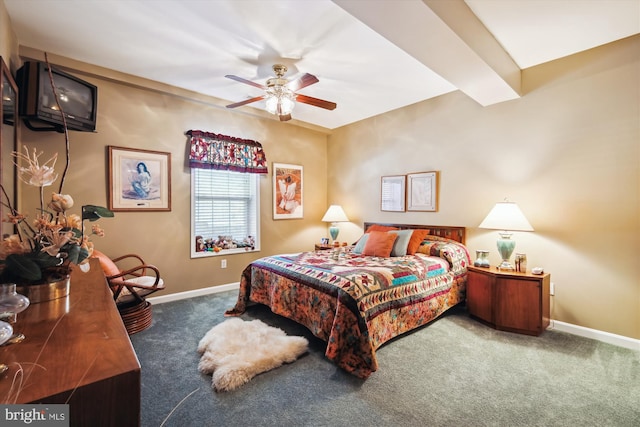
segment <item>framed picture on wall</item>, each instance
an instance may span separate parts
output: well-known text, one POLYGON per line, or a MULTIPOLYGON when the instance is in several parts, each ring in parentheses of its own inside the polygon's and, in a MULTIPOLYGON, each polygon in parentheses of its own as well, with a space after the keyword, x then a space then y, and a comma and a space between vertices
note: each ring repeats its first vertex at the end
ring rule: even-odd
POLYGON ((407 211, 438 211, 438 191, 439 171, 430 171, 426 172, 407 174, 407 211))
POLYGON ((109 164, 109 209, 113 211, 171 211, 171 174, 171 153, 122 147, 108 146, 109 164))
POLYGON ((298 165, 273 163, 273 215, 274 219, 294 219, 303 218, 303 167, 298 165))
POLYGON ((381 176, 381 210, 386 211, 405 212, 405 201, 406 191, 405 187, 406 183, 406 179, 405 175, 398 175, 394 176, 381 176))

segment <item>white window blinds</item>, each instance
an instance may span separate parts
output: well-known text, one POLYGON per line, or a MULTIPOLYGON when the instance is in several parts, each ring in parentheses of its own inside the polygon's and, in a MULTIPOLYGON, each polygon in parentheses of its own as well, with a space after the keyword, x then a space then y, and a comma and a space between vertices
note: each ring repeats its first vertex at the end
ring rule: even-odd
POLYGON ((218 240, 220 236, 230 236, 239 247, 250 235, 255 244, 258 249, 259 189, 258 175, 223 170, 191 168, 192 178, 192 193, 193 243, 198 235, 205 241, 218 240))

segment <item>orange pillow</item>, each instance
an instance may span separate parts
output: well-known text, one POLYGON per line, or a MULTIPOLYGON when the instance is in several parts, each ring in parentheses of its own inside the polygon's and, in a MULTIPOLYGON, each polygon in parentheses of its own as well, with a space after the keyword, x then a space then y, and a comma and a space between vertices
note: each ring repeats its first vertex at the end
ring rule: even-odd
POLYGON ((373 224, 364 232, 367 233, 374 231, 385 231, 383 232, 394 230, 398 230, 398 228, 390 226, 388 226, 377 224, 373 224))
POLYGON ((381 231, 371 231, 363 251, 363 255, 369 256, 386 257, 390 256, 394 243, 398 236, 396 233, 389 233, 381 231))
POLYGON ((101 266, 106 276, 112 276, 120 273, 119 269, 116 265, 111 259, 101 252, 95 249, 94 248, 92 256, 94 258, 98 258, 101 266))
POLYGON ((412 234, 407 247, 407 255, 414 255, 417 251, 422 242, 427 235, 429 235, 429 230, 425 229, 415 229, 412 234))

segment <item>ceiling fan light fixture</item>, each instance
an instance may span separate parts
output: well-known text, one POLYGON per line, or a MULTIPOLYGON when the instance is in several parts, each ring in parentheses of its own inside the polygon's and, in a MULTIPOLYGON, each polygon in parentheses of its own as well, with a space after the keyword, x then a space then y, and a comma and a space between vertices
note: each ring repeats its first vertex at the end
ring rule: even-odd
POLYGON ((269 113, 280 116, 290 115, 295 106, 295 95, 292 91, 285 87, 280 86, 278 87, 272 87, 267 89, 266 104, 266 109, 269 113))
POLYGON ((276 76, 268 79, 264 85, 233 75, 224 76, 235 81, 256 87, 264 91, 263 95, 226 105, 227 108, 234 108, 239 107, 262 100, 266 101, 266 111, 279 117, 280 121, 286 121, 291 120, 291 114, 297 102, 329 110, 333 110, 337 107, 336 103, 296 93, 299 90, 319 82, 318 78, 312 74, 306 73, 292 81, 283 77, 287 70, 287 66, 280 64, 276 64, 272 67, 276 76))

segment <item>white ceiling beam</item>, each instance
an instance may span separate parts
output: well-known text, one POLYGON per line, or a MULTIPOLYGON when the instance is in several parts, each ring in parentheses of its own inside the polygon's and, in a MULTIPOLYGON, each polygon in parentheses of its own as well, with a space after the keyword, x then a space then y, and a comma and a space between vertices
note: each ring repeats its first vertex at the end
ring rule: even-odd
POLYGON ((451 83, 468 96, 483 106, 491 105, 520 97, 520 70, 492 36, 462 0, 404 0, 400 1, 388 0, 381 1, 333 0, 340 7, 451 83))

